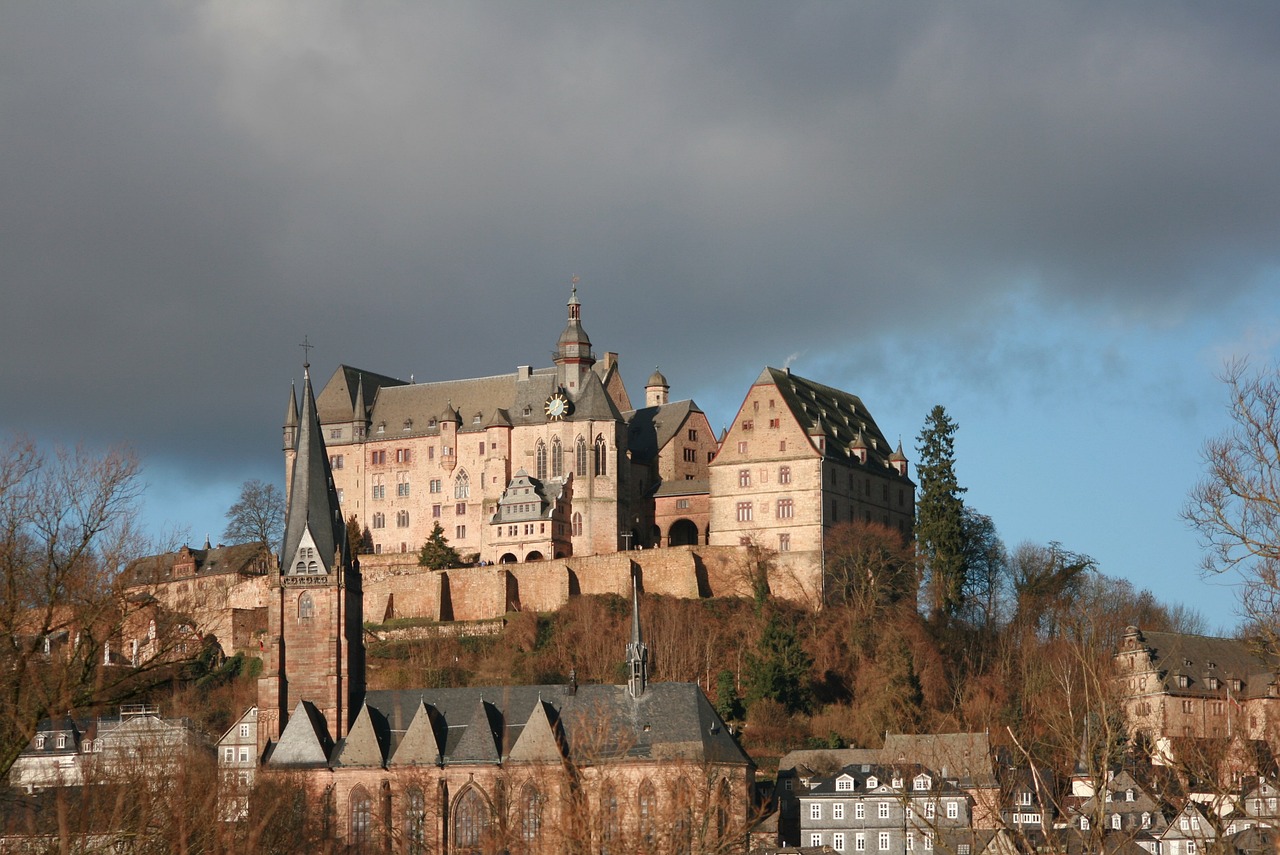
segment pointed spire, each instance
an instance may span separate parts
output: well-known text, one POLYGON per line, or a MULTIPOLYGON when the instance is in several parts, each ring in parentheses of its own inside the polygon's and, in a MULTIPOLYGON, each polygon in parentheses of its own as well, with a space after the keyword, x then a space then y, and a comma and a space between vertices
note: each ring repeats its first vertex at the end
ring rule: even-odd
POLYGON ((367 418, 367 412, 365 402, 365 397, 363 387, 363 375, 360 375, 358 379, 357 391, 353 411, 353 421, 357 422, 363 425, 367 418))
POLYGON ((286 514, 285 531, 280 553, 282 572, 287 574, 295 571, 300 548, 312 549, 305 559, 303 570, 307 575, 338 572, 347 565, 349 557, 344 525, 316 407, 315 398, 309 375, 309 365, 304 365, 303 405, 298 427, 296 444, 297 454, 294 462, 286 514))
POLYGON ((297 429, 299 417, 295 385, 291 381, 291 385, 284 426, 284 450, 291 450, 296 447, 297 429))
POLYGON ((632 618, 631 639, 627 646, 628 672, 628 692, 632 698, 639 698, 644 694, 647 684, 647 670, 648 650, 643 641, 639 616, 639 596, 638 592, 639 582, 633 565, 632 576, 633 611, 632 618))

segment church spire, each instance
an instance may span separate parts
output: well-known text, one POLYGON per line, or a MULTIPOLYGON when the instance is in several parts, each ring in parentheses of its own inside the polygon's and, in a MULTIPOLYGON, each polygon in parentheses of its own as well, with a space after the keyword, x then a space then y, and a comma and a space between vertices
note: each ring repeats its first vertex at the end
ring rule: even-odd
POLYGON ((639 698, 644 694, 647 684, 647 671, 648 649, 642 639, 639 611, 638 579, 634 568, 632 572, 633 603, 631 639, 627 646, 628 672, 628 692, 632 698, 639 698))
POLYGON ((317 413, 308 365, 304 365, 303 407, 298 423, 296 445, 297 452, 293 467, 286 513, 285 532, 281 547, 280 558, 283 573, 313 575, 341 572, 348 562, 348 549, 343 519, 317 413), (304 554, 303 549, 312 550, 304 554))

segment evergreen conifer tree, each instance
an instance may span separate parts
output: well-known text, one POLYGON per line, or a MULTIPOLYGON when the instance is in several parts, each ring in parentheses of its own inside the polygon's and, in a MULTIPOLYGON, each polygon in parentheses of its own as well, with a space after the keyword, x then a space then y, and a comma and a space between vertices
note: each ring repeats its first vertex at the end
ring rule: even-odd
POLYGON ((456 549, 449 545, 441 525, 437 520, 434 525, 431 533, 419 552, 419 565, 434 570, 446 569, 459 566, 461 562, 460 556, 456 549))
POLYGON ((935 405, 927 417, 918 439, 919 461, 917 465, 919 488, 916 504, 917 517, 915 530, 919 549, 924 561, 932 617, 939 621, 956 614, 963 604, 966 577, 963 488, 958 485, 955 470, 954 437, 958 427, 941 405, 935 405))

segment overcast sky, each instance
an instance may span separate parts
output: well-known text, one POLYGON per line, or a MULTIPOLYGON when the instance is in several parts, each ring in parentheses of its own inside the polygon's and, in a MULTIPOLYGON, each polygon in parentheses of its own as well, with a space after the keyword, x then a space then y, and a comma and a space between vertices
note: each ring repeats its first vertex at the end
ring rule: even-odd
POLYGON ((573 275, 579 275, 584 324, 598 350, 618 351, 632 397, 659 364, 678 398, 694 397, 718 428, 729 422, 759 369, 771 364, 861 395, 887 436, 903 438, 909 458, 929 407, 941 402, 958 422, 959 474, 971 505, 992 516, 1007 543, 1055 541, 1098 558, 1103 570, 1204 611, 1212 629, 1234 625, 1234 590, 1200 580, 1197 540, 1178 518, 1205 438, 1225 428, 1225 395, 1214 374, 1234 355, 1264 366, 1280 355, 1280 6, 1273 3, 733 3, 0 3, 0 430, 54 442, 129 443, 146 462, 148 526, 219 537, 225 510, 246 477, 281 481, 280 424, 305 335, 321 382, 340 362, 419 381, 486 375, 549 362, 573 275))

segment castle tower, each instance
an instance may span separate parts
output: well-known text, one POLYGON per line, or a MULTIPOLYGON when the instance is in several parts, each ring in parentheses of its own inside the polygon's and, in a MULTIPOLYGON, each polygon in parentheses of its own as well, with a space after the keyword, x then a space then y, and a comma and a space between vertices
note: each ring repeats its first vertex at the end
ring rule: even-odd
POLYGON ((656 367, 645 386, 646 407, 662 406, 668 403, 669 393, 669 385, 667 379, 656 367))
POLYGON ((559 370, 559 383, 572 399, 576 399, 582 389, 584 376, 589 372, 596 361, 591 349, 591 343, 581 324, 580 307, 576 292, 576 276, 568 305, 568 322, 558 341, 554 361, 559 370))
POLYGON ((279 738, 290 712, 302 701, 309 701, 322 716, 334 740, 343 737, 350 728, 364 695, 364 651, 362 633, 362 595, 360 570, 349 548, 309 376, 309 366, 305 366, 302 410, 298 421, 284 536, 277 562, 268 579, 268 632, 265 642, 264 671, 258 682, 259 748, 279 738))

